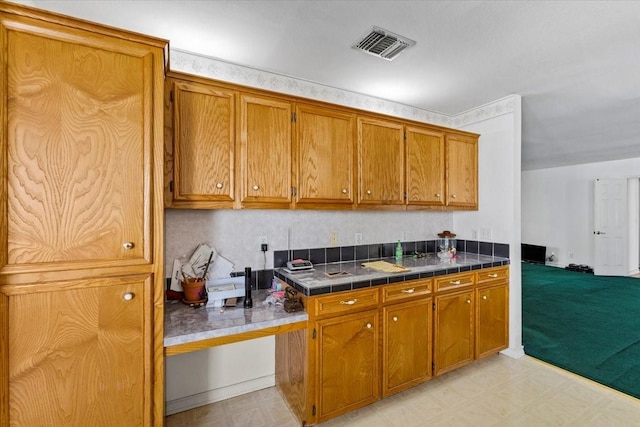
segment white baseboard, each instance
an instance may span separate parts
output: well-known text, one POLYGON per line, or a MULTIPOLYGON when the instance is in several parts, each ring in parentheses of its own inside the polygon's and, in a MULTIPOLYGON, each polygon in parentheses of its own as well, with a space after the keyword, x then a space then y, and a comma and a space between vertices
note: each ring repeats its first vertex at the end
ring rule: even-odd
POLYGON ((517 359, 521 358, 525 355, 524 348, 523 346, 519 346, 515 348, 508 348, 500 352, 500 353, 512 358, 517 359))
POLYGON ((170 415, 192 409, 201 406, 213 403, 255 391, 274 386, 275 384, 275 375, 269 375, 240 383, 192 395, 166 402, 165 409, 165 415, 170 415))

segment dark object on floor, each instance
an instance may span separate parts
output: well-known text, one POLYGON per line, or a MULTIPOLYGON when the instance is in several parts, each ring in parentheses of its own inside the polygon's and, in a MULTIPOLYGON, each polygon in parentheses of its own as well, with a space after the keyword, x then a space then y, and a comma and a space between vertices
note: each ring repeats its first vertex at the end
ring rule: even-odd
POLYGON ((523 341, 525 353, 531 356, 640 399, 640 279, 629 277, 610 277, 581 274, 554 267, 522 263, 522 295, 523 341))
POLYGON ((526 262, 540 264, 545 264, 546 258, 546 247, 544 246, 534 245, 522 243, 521 246, 521 259, 526 262))
POLYGON ((569 264, 569 265, 565 267, 566 270, 578 272, 587 273, 593 274, 593 268, 592 268, 587 265, 586 265, 569 264))

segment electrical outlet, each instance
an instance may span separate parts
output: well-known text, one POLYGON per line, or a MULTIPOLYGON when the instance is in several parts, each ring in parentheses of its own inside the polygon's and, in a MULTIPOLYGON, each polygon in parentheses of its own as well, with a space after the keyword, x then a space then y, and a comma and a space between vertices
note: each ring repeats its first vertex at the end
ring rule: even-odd
POLYGON ((491 240, 492 238, 492 232, 491 228, 481 228, 480 231, 480 239, 485 240, 491 240))
POLYGON ((268 244, 264 243, 261 243, 261 251, 263 252, 267 252, 268 250, 268 244))
POLYGON ((363 242, 363 238, 362 233, 355 233, 355 244, 357 245, 361 245, 363 242))
POLYGON ((336 232, 331 232, 330 235, 330 244, 334 246, 336 246, 338 243, 338 237, 336 232))
POLYGON ((568 252, 568 255, 569 259, 573 259, 574 257, 574 252, 568 252))
POLYGON ((475 228, 471 230, 471 239, 474 240, 478 240, 479 238, 479 232, 477 228, 475 228))

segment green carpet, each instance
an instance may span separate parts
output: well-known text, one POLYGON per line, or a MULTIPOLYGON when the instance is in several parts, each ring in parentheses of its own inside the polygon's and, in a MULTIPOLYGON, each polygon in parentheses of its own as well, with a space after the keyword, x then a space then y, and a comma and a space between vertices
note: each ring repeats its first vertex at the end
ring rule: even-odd
POLYGON ((640 399, 640 279, 625 277, 607 277, 565 270, 561 268, 522 263, 522 305, 523 341, 525 353, 531 356, 640 399))

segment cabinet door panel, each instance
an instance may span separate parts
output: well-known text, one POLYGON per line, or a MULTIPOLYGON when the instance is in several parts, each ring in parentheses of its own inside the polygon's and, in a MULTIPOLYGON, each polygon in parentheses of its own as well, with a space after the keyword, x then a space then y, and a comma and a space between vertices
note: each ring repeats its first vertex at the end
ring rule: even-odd
POLYGON ((497 352, 508 347, 508 285, 503 285, 478 289, 476 301, 477 307, 476 332, 476 358, 480 358, 497 352))
POLYGON ((231 207, 234 199, 235 108, 235 92, 217 87, 177 81, 174 87, 174 157, 175 176, 174 199, 183 200, 217 201, 222 203, 219 207, 231 207))
POLYGON ((359 167, 358 204, 364 205, 404 205, 404 148, 403 125, 399 123, 363 118, 358 118, 358 163, 359 167))
POLYGON ((434 358, 435 368, 434 375, 438 375, 461 366, 472 361, 474 357, 474 312, 473 289, 466 292, 456 293, 435 297, 436 306, 434 324, 434 358))
POLYGON ((407 127, 406 155, 407 205, 421 205, 444 206, 445 202, 444 184, 445 174, 445 141, 443 133, 416 127, 407 127))
POLYGON ((292 138, 291 124, 292 108, 290 103, 274 99, 246 95, 241 94, 241 145, 242 203, 243 207, 269 208, 288 208, 292 200, 291 194, 292 190, 291 180, 292 138))
POLYGON ((393 305, 383 308, 384 329, 383 340, 383 395, 387 396, 413 386, 430 378, 432 368, 431 347, 432 303, 430 299, 393 305))
POLYGON ((302 206, 306 204, 344 205, 348 208, 354 203, 354 190, 353 186, 354 170, 354 115, 337 111, 301 105, 297 107, 296 121, 297 131, 297 190, 296 205, 302 206))
POLYGON ((9 404, 10 420, 17 425, 54 425, 58 426, 103 425, 139 426, 150 424, 151 415, 148 385, 150 381, 151 331, 144 326, 150 324, 151 279, 117 279, 113 285, 107 280, 61 284, 47 284, 46 289, 57 288, 55 291, 13 295, 9 297, 8 337, 9 353, 9 404))
POLYGON ((318 387, 318 422, 322 421, 368 404, 378 399, 379 395, 379 367, 378 351, 379 333, 378 314, 377 310, 373 310, 346 316, 342 316, 317 322, 318 334, 318 372, 319 376, 318 387))
POLYGON ((477 208, 478 204, 477 193, 478 195, 478 152, 477 139, 459 135, 447 135, 446 144, 446 159, 447 205, 454 207, 460 207, 470 209, 477 208))
POLYGON ((155 120, 154 95, 161 99, 162 86, 161 77, 162 51, 144 48, 126 41, 97 36, 89 32, 52 25, 42 29, 43 23, 25 19, 18 25, 3 18, 1 31, 5 32, 3 75, 7 77, 2 99, 7 121, 6 139, 2 138, 0 151, 8 154, 0 159, 0 170, 5 174, 7 197, 6 216, 0 224, 0 244, 5 250, 0 251, 0 266, 20 266, 25 270, 46 269, 54 264, 83 262, 93 267, 99 262, 117 260, 119 264, 137 264, 151 261, 150 244, 151 215, 144 205, 152 200, 151 173, 153 140, 161 135, 161 128, 152 126, 155 120), (23 32, 25 23, 30 30, 23 32))

